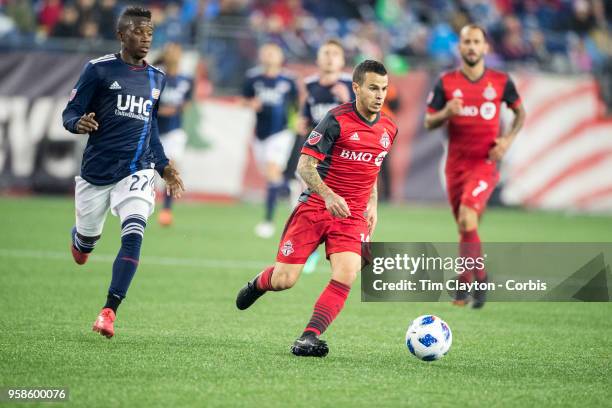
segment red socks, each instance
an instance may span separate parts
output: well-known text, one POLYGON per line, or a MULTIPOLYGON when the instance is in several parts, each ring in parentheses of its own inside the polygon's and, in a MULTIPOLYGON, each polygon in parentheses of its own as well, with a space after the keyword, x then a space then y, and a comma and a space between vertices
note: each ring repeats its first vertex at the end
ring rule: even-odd
MULTIPOLYGON (((462 232, 460 234, 459 253, 461 257, 467 257, 476 258, 482 256, 481 243, 477 230, 478 229, 462 232)), ((477 281, 481 282, 486 280, 486 270, 476 268, 472 270, 467 270, 459 276, 459 282, 470 282, 473 280, 474 274, 477 281)))
POLYGON ((258 290, 263 291, 274 291, 271 285, 271 281, 272 275, 274 268, 274 266, 269 266, 262 271, 258 276, 258 278, 256 282, 256 286, 258 290))
MULTIPOLYGON (((342 309, 350 291, 350 287, 342 283, 332 279, 320 295, 314 307, 314 311, 305 331, 309 331, 314 332, 317 336, 321 335, 334 320, 342 309)), ((275 291, 271 284, 271 280, 274 266, 269 266, 260 273, 256 281, 256 286, 259 291, 275 291)))
POLYGON ((350 287, 332 279, 323 291, 315 304, 313 314, 305 330, 313 332, 318 336, 322 334, 338 315, 343 307, 350 291, 350 287))

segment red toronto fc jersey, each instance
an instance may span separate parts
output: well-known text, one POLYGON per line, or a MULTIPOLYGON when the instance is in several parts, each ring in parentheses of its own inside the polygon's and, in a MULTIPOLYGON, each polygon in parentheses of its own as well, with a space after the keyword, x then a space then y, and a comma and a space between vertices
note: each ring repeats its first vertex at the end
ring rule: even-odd
POLYGON ((454 98, 463 99, 463 107, 460 114, 452 117, 448 120, 449 148, 447 166, 458 162, 487 160, 490 148, 494 146, 494 140, 499 134, 500 105, 504 101, 511 109, 519 106, 521 101, 514 84, 508 74, 487 68, 482 76, 473 82, 460 70, 443 73, 428 98, 428 112, 432 113, 443 109, 448 101, 454 98))
MULTIPOLYGON (((397 126, 388 116, 379 113, 371 123, 358 113, 354 102, 343 104, 329 111, 310 134, 305 142, 301 152, 321 160, 317 167, 318 172, 324 182, 337 194, 344 198, 354 216, 363 217, 372 188, 377 178, 381 165, 392 145, 397 134, 397 126)), ((317 194, 307 189, 300 198, 300 202, 311 203, 325 207, 324 200, 317 194)))

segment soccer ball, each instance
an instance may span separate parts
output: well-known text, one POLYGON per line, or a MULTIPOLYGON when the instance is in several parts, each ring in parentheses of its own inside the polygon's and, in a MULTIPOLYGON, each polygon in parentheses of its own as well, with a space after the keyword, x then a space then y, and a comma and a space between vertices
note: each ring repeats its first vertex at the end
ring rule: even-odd
POLYGON ((423 315, 415 319, 410 325, 406 334, 406 346, 411 353, 418 358, 424 361, 433 361, 441 358, 448 353, 452 342, 452 333, 449 327, 443 320, 436 316, 432 315, 423 315))

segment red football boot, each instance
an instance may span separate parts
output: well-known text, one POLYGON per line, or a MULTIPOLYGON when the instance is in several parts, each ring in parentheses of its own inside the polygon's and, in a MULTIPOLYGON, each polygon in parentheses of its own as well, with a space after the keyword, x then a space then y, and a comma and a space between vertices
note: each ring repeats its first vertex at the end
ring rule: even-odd
POLYGON ((82 265, 86 263, 88 259, 89 255, 89 253, 84 253, 77 250, 71 242, 70 246, 72 255, 74 260, 77 264, 82 265))
POLYGON ((114 328, 113 324, 116 318, 115 314, 113 310, 109 308, 104 308, 100 313, 93 326, 92 330, 99 333, 104 336, 110 339, 114 334, 114 328))
POLYGON ((160 225, 164 227, 168 227, 172 225, 173 221, 173 215, 170 209, 162 209, 159 214, 158 220, 160 225))

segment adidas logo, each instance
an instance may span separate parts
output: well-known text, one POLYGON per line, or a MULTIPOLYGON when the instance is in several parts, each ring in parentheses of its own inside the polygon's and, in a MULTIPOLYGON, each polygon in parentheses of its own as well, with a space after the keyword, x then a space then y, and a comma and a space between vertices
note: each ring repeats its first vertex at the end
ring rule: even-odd
POLYGON ((463 98, 463 94, 461 90, 460 89, 456 89, 453 93, 452 96, 455 98, 463 98))
POLYGON ((349 140, 358 141, 360 140, 360 138, 357 132, 354 133, 354 134, 350 136, 349 140))
POLYGON ((109 89, 114 90, 118 90, 122 89, 122 88, 117 81, 115 81, 110 85, 109 89))

